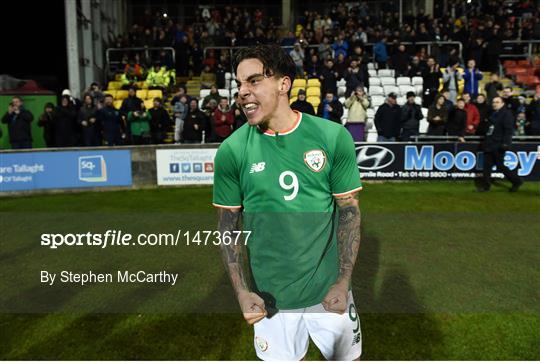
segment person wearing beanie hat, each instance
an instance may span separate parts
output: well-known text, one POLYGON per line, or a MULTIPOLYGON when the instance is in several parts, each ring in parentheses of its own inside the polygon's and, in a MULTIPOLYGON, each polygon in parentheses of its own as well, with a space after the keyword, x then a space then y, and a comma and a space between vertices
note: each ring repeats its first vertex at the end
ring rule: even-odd
POLYGON ((291 105, 291 109, 296 110, 300 112, 305 113, 312 115, 315 115, 314 108, 312 104, 306 101, 306 92, 303 88, 298 91, 297 99, 291 105))
POLYGON ((421 110, 421 106, 415 103, 415 98, 416 96, 414 92, 410 91, 406 93, 407 101, 401 108, 401 120, 402 124, 401 137, 401 141, 405 142, 409 142, 413 136, 419 135, 419 121, 424 118, 421 110))
POLYGON ((54 116, 54 109, 55 107, 53 103, 49 102, 44 105, 44 113, 40 117, 38 121, 38 126, 43 128, 43 136, 45 143, 47 147, 56 147, 55 137, 54 116))

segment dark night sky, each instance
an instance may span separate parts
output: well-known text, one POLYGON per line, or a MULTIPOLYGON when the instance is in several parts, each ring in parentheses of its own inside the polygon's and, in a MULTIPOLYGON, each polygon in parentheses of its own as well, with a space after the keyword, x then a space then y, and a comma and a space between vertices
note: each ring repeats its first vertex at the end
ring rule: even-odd
POLYGON ((66 40, 64 13, 64 0, 37 1, 21 0, 7 1, 2 4, 2 13, 4 21, 0 22, 3 47, 0 74, 8 74, 17 78, 30 79, 36 79, 43 86, 54 91, 60 90, 66 87, 68 82, 67 75, 66 40))

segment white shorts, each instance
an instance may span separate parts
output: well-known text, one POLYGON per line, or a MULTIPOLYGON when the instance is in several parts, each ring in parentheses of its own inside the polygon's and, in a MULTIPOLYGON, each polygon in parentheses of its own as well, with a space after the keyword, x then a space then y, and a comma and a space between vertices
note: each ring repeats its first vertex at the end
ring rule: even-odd
POLYGON ((306 308, 292 310, 280 311, 271 318, 265 318, 254 325, 254 343, 257 356, 263 360, 301 360, 306 354, 308 349, 310 337, 327 360, 355 360, 361 356, 361 333, 359 317, 355 307, 352 292, 349 291, 347 310, 342 314, 327 312, 321 304, 306 308))

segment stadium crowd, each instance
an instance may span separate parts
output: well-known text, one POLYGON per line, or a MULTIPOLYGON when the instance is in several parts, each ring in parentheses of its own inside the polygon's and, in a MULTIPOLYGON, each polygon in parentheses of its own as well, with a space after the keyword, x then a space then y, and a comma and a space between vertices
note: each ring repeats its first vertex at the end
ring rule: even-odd
MULTIPOLYGON (((147 10, 128 33, 115 39, 112 45, 119 48, 140 47, 171 47, 175 49, 175 59, 165 50, 158 51, 157 57, 147 58, 148 52, 124 53, 119 87, 128 94, 121 101, 115 98, 116 91, 104 90, 95 82, 85 91, 81 100, 74 99, 68 89, 63 92, 58 107, 48 103, 38 119, 47 147, 86 146, 175 142, 221 142, 247 120, 236 102, 238 94, 233 85, 234 79, 229 51, 211 47, 233 47, 278 42, 288 51, 296 65, 298 78, 316 79, 320 88, 315 100, 302 88, 291 94, 291 108, 343 124, 349 129, 356 141, 364 141, 367 122, 371 110, 379 141, 409 141, 419 134, 419 123, 425 118, 429 124, 426 134, 454 136, 463 141, 466 135, 485 135, 489 125, 493 98, 500 96, 513 116, 516 135, 540 135, 540 89, 531 90, 529 100, 521 94, 515 95, 512 87, 503 84, 499 78, 500 54, 515 51, 519 44, 506 44, 504 40, 540 39, 539 9, 529 0, 511 3, 501 0, 469 3, 455 0, 449 2, 445 10, 440 2, 435 2, 435 17, 425 15, 421 9, 416 16, 405 14, 401 25, 398 13, 391 11, 371 12, 364 1, 352 7, 340 4, 323 11, 306 11, 299 17, 294 31, 282 32, 274 19, 267 17, 259 8, 253 12, 233 6, 196 11, 194 23, 186 25, 147 10), (385 97, 384 101, 374 106, 376 75, 385 69, 392 69, 391 77, 421 79, 420 88, 413 88, 401 94, 392 91, 376 94, 385 97), (203 99, 188 94, 186 85, 176 83, 182 78, 199 77, 201 89, 209 89, 203 99), (158 96, 145 100, 138 96, 142 89, 159 91, 158 96), (445 41, 457 41, 464 45, 461 54, 457 45, 445 41), (220 89, 227 89, 227 96, 220 93, 220 89), (433 42, 430 48, 422 42, 433 42), (489 82, 483 77, 489 73, 489 82)), ((15 97, 1 121, 8 124, 12 148, 28 148, 31 144, 30 122, 34 118, 24 107, 20 98, 15 97)))

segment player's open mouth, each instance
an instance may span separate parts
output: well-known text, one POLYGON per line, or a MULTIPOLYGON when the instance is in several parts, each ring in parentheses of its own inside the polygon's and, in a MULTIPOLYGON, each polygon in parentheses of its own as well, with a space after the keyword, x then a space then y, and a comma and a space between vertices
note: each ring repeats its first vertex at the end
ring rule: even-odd
POLYGON ((242 107, 246 116, 251 116, 256 112, 258 108, 258 104, 254 103, 247 103, 242 106, 242 107))

